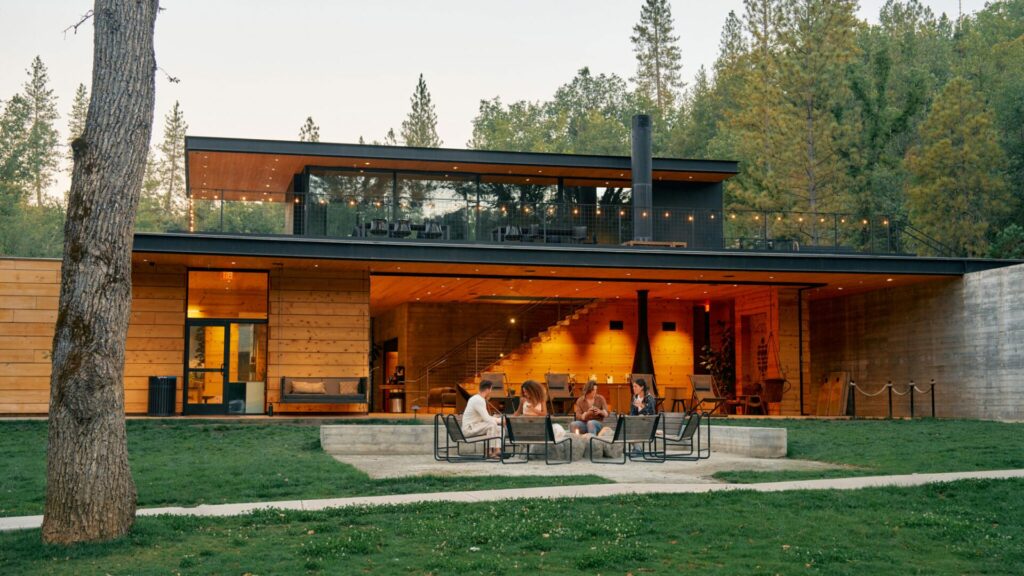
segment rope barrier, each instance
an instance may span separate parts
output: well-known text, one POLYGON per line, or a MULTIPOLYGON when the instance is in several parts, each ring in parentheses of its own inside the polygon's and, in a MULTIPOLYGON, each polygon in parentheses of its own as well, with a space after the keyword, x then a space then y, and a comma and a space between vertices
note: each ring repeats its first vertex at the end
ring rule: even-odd
POLYGON ((935 418, 935 380, 931 379, 930 384, 926 389, 916 385, 911 379, 901 392, 890 380, 878 390, 872 393, 861 388, 851 379, 849 385, 851 390, 849 395, 851 415, 856 418, 856 396, 855 392, 859 392, 863 397, 872 398, 888 392, 888 417, 893 418, 893 396, 909 396, 910 419, 915 417, 915 393, 929 395, 931 411, 931 416, 935 418))

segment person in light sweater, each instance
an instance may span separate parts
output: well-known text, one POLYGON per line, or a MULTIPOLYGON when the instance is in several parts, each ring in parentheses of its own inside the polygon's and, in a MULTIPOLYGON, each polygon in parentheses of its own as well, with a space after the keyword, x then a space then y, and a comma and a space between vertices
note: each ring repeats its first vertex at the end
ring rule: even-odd
MULTIPOLYGON (((461 427, 464 435, 468 438, 481 436, 497 438, 501 436, 501 418, 490 414, 487 408, 487 401, 491 395, 493 384, 488 380, 482 380, 479 385, 478 392, 468 400, 463 414, 461 427)), ((500 447, 491 447, 489 453, 489 457, 500 457, 500 447)))

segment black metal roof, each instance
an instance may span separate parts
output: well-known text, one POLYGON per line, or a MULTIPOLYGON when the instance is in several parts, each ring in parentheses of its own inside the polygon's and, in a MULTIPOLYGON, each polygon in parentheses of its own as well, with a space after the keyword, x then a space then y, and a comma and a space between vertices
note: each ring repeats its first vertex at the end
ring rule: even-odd
MULTIPOLYGON (((632 168, 630 156, 614 156, 475 150, 443 148, 425 148, 398 146, 309 142, 186 136, 185 152, 199 151, 335 157, 354 157, 385 160, 514 165, 625 170, 632 168)), ((703 172, 725 174, 739 174, 739 166, 737 161, 654 158, 653 171, 703 172)))
POLYGON ((589 268, 607 268, 789 272, 856 273, 903 275, 937 275, 960 276, 966 273, 1008 266, 1022 262, 1003 260, 848 254, 771 253, 730 251, 707 251, 591 245, 541 244, 520 245, 371 239, 334 239, 297 236, 251 236, 180 233, 136 233, 134 252, 179 254, 406 262, 457 264, 484 264, 589 268))

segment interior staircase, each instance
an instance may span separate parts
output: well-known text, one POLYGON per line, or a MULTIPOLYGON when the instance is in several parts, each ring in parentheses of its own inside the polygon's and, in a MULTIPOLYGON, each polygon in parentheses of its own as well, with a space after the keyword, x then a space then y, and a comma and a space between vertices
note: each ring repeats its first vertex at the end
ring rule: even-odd
POLYGON ((502 354, 490 364, 484 367, 471 377, 464 379, 461 383, 464 387, 474 383, 476 376, 483 372, 509 372, 509 368, 514 364, 522 360, 545 343, 550 341, 561 332, 567 330, 575 322, 586 316, 592 311, 601 305, 604 301, 595 299, 573 310, 507 354, 502 354))

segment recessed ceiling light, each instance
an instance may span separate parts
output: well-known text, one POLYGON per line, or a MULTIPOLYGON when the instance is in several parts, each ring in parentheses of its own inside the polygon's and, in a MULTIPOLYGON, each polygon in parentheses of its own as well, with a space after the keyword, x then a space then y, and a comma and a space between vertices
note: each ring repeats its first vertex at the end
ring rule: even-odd
POLYGON ((888 278, 887 277, 886 282, 892 282, 893 280, 893 278, 888 278))

